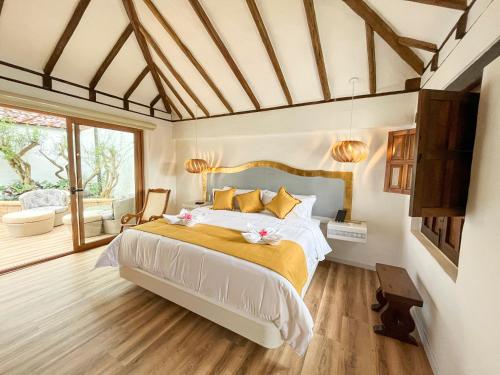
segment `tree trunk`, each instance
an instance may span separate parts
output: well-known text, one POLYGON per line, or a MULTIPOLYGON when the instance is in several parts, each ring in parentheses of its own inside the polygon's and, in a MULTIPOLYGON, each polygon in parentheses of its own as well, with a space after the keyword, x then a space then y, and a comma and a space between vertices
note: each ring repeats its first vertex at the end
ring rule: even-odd
POLYGON ((19 177, 22 183, 26 185, 34 185, 34 182, 31 177, 31 168, 30 164, 26 162, 18 155, 15 155, 7 160, 9 165, 13 168, 15 172, 19 177))

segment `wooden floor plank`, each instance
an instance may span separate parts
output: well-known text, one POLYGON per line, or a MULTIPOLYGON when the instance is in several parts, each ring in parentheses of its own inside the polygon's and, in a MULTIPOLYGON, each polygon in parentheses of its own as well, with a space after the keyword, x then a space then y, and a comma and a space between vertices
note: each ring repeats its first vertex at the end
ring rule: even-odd
POLYGON ((417 347, 374 334, 371 326, 378 321, 378 315, 369 309, 377 286, 374 272, 326 261, 320 264, 305 299, 315 321, 315 333, 306 355, 300 358, 288 345, 274 350, 267 350, 219 326, 120 278, 115 269, 92 269, 102 248, 71 255, 11 273, 0 276, 0 301, 2 322, 0 329, 0 373, 19 374, 33 373, 48 374, 60 373, 153 374, 253 374, 257 373, 320 374, 432 374, 431 370, 422 347, 417 347))

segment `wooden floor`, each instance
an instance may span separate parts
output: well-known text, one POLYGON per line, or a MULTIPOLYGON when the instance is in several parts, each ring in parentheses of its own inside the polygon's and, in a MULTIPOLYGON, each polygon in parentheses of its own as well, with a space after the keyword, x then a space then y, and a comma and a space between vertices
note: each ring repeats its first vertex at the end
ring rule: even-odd
POLYGON ((221 327, 120 278, 114 269, 92 269, 100 249, 68 256, 12 273, 0 276, 0 374, 79 374, 83 373, 104 374, 276 374, 419 374, 431 374, 431 370, 422 348, 373 334, 371 326, 378 318, 369 308, 374 295, 376 280, 373 272, 324 261, 319 267, 305 299, 315 321, 315 335, 305 356, 300 358, 287 346, 273 350, 267 350, 221 327))
MULTIPOLYGON (((73 249, 72 236, 66 225, 57 226, 50 232, 44 234, 32 236, 16 238, 10 236, 7 229, 6 225, 0 222, 0 272, 18 266, 72 251, 73 249)), ((106 235, 91 238, 87 241, 92 241, 106 237, 106 235)))

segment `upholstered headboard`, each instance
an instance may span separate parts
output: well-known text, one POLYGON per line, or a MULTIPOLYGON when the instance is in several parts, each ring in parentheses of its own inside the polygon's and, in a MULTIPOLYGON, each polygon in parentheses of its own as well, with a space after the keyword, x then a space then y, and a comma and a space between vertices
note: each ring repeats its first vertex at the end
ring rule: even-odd
POLYGON ((210 168, 203 176, 204 195, 207 200, 211 201, 211 193, 214 188, 221 188, 225 186, 232 186, 243 189, 256 189, 276 191, 284 185, 290 193, 302 195, 317 195, 317 200, 313 208, 313 216, 334 217, 339 209, 347 209, 346 219, 350 219, 352 204, 352 172, 344 172, 317 170, 304 170, 291 167, 281 163, 270 161, 255 161, 234 167, 218 167, 210 168))

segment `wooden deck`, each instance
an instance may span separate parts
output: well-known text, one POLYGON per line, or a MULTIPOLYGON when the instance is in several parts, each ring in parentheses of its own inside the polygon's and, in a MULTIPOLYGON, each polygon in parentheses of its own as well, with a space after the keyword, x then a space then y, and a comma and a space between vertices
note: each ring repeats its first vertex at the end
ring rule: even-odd
POLYGON ((0 276, 0 304, 2 311, 2 323, 0 329, 0 374, 7 374, 182 374, 302 374, 375 375, 398 374, 426 375, 433 374, 422 348, 374 334, 371 326, 380 319, 370 308, 376 288, 375 272, 329 262, 321 262, 304 300, 315 322, 314 335, 306 355, 301 358, 285 345, 279 349, 267 350, 229 331, 119 277, 116 269, 106 268, 93 270, 96 259, 103 252, 97 249, 75 254, 0 276))
MULTIPOLYGON (((48 258, 73 251, 72 235, 66 226, 62 225, 54 228, 51 232, 39 235, 19 238, 14 238, 9 235, 6 225, 0 222, 0 272, 29 263, 48 258)), ((89 239, 89 242, 97 240, 105 237, 108 235, 103 235, 89 239)))
POLYGON ((55 227, 51 232, 39 235, 19 238, 14 238, 9 235, 6 225, 0 222, 0 271, 25 264, 31 262, 50 257, 69 252, 73 250, 72 237, 70 232, 65 225, 55 227))

